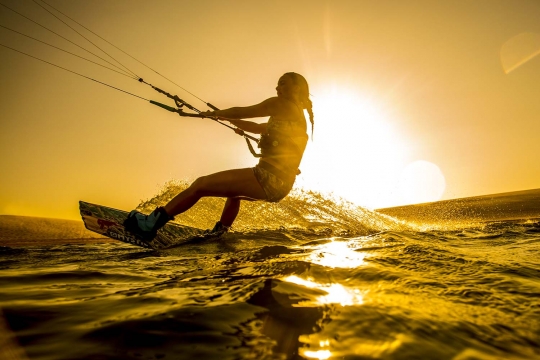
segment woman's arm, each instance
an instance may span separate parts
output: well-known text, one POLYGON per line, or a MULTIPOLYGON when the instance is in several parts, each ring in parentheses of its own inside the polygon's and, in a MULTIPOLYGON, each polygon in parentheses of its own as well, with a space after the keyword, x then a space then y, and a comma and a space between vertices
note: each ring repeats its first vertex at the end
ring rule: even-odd
POLYGON ((273 97, 255 105, 244 107, 234 107, 226 109, 213 111, 202 112, 201 115, 212 117, 218 117, 230 122, 232 124, 245 131, 258 134, 266 133, 266 123, 259 124, 251 121, 240 120, 240 119, 270 116, 274 115, 279 104, 279 100, 277 97, 273 97))
POLYGON ((278 106, 278 100, 277 96, 266 100, 258 104, 250 106, 244 107, 234 107, 222 110, 215 110, 217 111, 203 113, 203 114, 210 113, 210 115, 221 117, 228 119, 240 119, 260 117, 271 116, 275 114, 276 106, 278 106))

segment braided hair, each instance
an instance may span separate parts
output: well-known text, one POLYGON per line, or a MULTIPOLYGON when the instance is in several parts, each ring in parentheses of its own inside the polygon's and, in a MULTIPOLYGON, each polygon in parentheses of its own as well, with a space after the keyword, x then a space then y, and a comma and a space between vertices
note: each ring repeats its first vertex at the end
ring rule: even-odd
POLYGON ((314 116, 312 108, 313 105, 311 100, 309 98, 310 94, 309 93, 309 86, 306 79, 301 75, 297 73, 293 72, 289 72, 284 74, 291 77, 295 85, 299 86, 300 100, 302 104, 302 108, 307 110, 311 124, 312 128, 312 138, 313 140, 314 122, 314 116))

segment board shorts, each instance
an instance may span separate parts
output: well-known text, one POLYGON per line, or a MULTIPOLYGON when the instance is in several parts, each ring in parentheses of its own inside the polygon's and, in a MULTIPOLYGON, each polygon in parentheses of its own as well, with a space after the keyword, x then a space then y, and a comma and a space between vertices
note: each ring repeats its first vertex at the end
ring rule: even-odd
POLYGON ((261 160, 253 169, 254 175, 266 194, 266 201, 271 202, 278 202, 288 195, 292 188, 296 177, 296 175, 289 175, 277 169, 272 165, 261 160))

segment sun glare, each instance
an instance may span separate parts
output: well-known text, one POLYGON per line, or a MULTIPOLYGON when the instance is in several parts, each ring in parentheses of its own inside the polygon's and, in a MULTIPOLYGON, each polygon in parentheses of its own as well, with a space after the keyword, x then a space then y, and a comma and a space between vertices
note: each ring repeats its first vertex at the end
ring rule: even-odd
POLYGON ((368 96, 363 97, 355 91, 335 87, 326 91, 318 91, 313 98, 315 118, 314 140, 310 142, 301 166, 302 175, 299 179, 299 184, 313 190, 325 192, 330 192, 363 206, 376 207, 385 201, 384 197, 388 197, 388 189, 394 187, 394 183, 400 171, 406 164, 405 158, 408 152, 408 147, 399 135, 389 114, 391 110, 382 106, 368 96))
POLYGON ((324 266, 336 268, 356 268, 364 264, 365 253, 356 251, 347 244, 349 243, 342 241, 333 241, 319 246, 310 254, 310 262, 324 266))
POLYGON ((303 355, 309 358, 324 360, 330 358, 332 354, 331 353, 329 350, 317 350, 319 351, 304 350, 303 355))
POLYGON ((405 167, 399 178, 398 186, 398 194, 404 204, 410 204, 437 201, 440 200, 446 188, 446 183, 444 175, 438 166, 428 161, 419 160, 411 163, 405 167))

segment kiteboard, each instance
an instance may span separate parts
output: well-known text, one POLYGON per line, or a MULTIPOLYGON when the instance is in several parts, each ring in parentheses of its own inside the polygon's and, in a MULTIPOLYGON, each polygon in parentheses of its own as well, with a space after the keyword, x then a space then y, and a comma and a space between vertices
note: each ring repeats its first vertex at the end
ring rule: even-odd
POLYGON ((81 216, 86 228, 91 231, 126 243, 150 249, 162 249, 177 245, 190 239, 204 235, 204 230, 173 223, 169 223, 159 230, 156 237, 150 241, 144 241, 128 231, 124 228, 123 223, 128 216, 128 212, 100 205, 79 201, 81 216))

